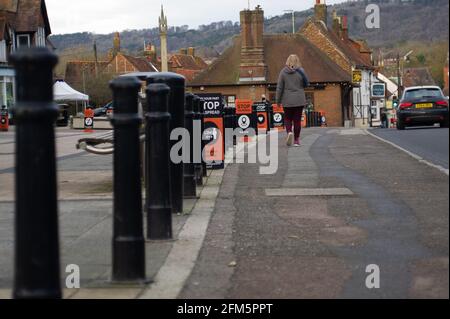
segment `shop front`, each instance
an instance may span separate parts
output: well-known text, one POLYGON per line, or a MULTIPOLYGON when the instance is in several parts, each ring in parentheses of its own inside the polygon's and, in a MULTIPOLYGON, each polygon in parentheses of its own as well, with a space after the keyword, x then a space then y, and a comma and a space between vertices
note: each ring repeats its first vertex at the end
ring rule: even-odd
POLYGON ((6 107, 8 110, 10 122, 14 122, 11 114, 12 105, 13 106, 15 102, 14 75, 14 71, 9 68, 0 68, 0 108, 6 107))

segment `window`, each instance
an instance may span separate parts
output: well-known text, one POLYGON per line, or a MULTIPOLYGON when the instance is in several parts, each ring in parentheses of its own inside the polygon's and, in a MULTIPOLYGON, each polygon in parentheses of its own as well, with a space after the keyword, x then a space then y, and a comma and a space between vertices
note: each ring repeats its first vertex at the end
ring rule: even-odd
POLYGON ((31 46, 30 35, 28 34, 19 34, 21 35, 17 35, 17 46, 18 48, 23 47, 29 47, 31 46))
POLYGON ((41 47, 45 47, 46 45, 45 33, 45 29, 41 27, 39 27, 36 36, 36 46, 41 47))
POLYGON ((417 89, 407 90, 405 93, 405 99, 417 99, 429 97, 433 98, 434 97, 443 97, 441 90, 438 88, 425 88, 421 89, 417 89))

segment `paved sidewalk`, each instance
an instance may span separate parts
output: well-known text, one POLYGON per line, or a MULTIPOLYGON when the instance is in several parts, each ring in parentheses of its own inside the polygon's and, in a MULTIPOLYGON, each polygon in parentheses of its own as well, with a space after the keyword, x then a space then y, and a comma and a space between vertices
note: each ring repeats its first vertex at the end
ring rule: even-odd
MULTIPOLYGON (((80 266, 81 276, 81 290, 65 290, 65 298, 86 299, 137 298, 143 293, 149 294, 151 285, 145 286, 119 286, 110 284, 111 271, 112 215, 112 156, 98 156, 74 149, 76 141, 86 135, 77 131, 64 131, 57 134, 58 158, 57 162, 58 172, 58 183, 61 267, 62 283, 65 284, 65 269, 67 265, 74 264, 80 266)), ((2 186, 0 190, 0 299, 10 298, 13 283, 14 215, 14 169, 8 165, 13 165, 14 151, 14 136, 12 132, 8 136, 2 135, 0 150, 5 153, 0 159, 0 182, 2 186)), ((217 193, 222 177, 210 172, 210 176, 205 179, 205 186, 198 189, 199 198, 194 200, 185 200, 185 214, 173 216, 174 241, 166 241, 146 242, 146 254, 147 276, 149 280, 159 280, 158 274, 174 246, 183 239, 187 227, 193 223, 200 213, 207 213, 205 228, 200 234, 205 233, 209 215, 213 209, 216 196, 211 197, 212 191, 217 193), (205 211, 205 202, 211 206, 209 210, 205 211)), ((192 253, 193 263, 196 258, 195 249, 187 251, 192 253)), ((197 244, 197 254, 201 246, 202 241, 197 244)), ((185 268, 188 272, 182 282, 186 279, 191 269, 185 268)), ((146 223, 144 215, 144 227, 146 223)))
POLYGON ((281 143, 279 171, 273 176, 260 176, 258 166, 253 164, 232 165, 227 169, 216 206, 199 259, 179 298, 248 298, 252 299, 285 298, 448 298, 449 282, 449 264, 448 177, 437 170, 422 164, 400 151, 365 134, 364 130, 309 129, 304 132, 303 146, 299 148, 287 148, 281 143), (377 264, 381 272, 381 289, 368 290, 366 286, 366 266, 377 264), (280 189, 279 196, 266 196, 267 190, 280 189), (292 196, 292 190, 300 191, 300 196, 292 196), (341 190, 350 190, 347 194, 341 190))

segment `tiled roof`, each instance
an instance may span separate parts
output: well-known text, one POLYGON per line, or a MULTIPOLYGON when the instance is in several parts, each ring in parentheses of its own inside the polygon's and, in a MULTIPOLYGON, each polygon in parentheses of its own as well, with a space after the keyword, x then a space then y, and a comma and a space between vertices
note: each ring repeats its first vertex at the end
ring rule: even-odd
POLYGON ((341 50, 345 55, 355 66, 362 67, 373 68, 370 62, 366 61, 360 53, 354 46, 352 42, 353 40, 348 39, 344 39, 340 37, 333 31, 327 28, 324 24, 319 21, 313 21, 315 24, 327 38, 331 40, 337 48, 341 50))
POLYGON ((8 23, 18 32, 28 32, 32 31, 35 32, 40 27, 45 27, 46 35, 52 34, 47 13, 46 5, 44 0, 0 0, 0 17, 5 18, 8 23))
POLYGON ((158 71, 144 58, 134 57, 128 55, 122 54, 139 72, 154 72, 158 71))
POLYGON ((18 0, 0 0, 0 11, 2 10, 10 12, 17 12, 18 4, 18 0))
POLYGON ((179 68, 181 68, 189 70, 202 70, 206 68, 207 64, 200 57, 196 57, 191 55, 177 54, 175 54, 171 56, 170 61, 172 63, 172 67, 179 68))
POLYGON ((403 79, 403 86, 406 87, 418 86, 431 85, 436 85, 436 83, 427 67, 422 67, 424 68, 409 68, 405 69, 403 79))
MULTIPOLYGON (((297 54, 302 62, 303 66, 308 74, 311 82, 319 83, 332 82, 347 82, 351 80, 349 75, 312 44, 299 34, 284 34, 282 35, 264 35, 265 62, 267 66, 267 83, 273 84, 277 83, 279 74, 285 65, 287 57, 291 54, 297 54)), ((235 85, 239 84, 239 76, 241 45, 241 36, 236 36, 233 41, 233 45, 226 50, 222 55, 203 72, 196 77, 189 85, 195 86, 218 85, 235 85)))

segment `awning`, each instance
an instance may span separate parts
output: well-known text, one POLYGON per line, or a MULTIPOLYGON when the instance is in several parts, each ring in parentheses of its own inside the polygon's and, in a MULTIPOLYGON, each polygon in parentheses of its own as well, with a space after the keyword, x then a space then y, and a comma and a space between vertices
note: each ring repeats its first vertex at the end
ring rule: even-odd
POLYGON ((54 94, 54 100, 57 101, 83 101, 88 102, 89 100, 89 96, 79 92, 75 90, 66 83, 67 82, 61 81, 56 81, 53 88, 54 94))

